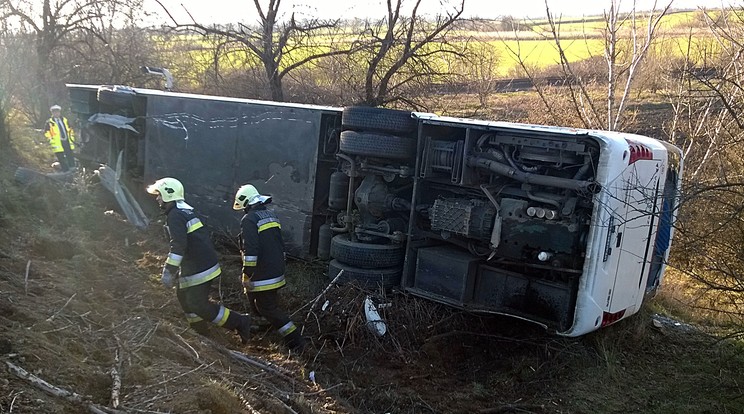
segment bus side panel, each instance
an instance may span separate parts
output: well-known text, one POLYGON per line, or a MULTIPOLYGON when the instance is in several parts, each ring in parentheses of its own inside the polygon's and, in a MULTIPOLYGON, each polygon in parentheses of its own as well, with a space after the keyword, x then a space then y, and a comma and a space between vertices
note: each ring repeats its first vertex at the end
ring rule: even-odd
POLYGON ((311 229, 314 207, 318 150, 322 116, 322 110, 249 104, 242 107, 238 126, 239 134, 235 151, 237 155, 234 171, 234 188, 249 182, 256 185, 262 193, 275 195, 272 204, 282 223, 282 231, 287 251, 290 255, 298 257, 308 257, 312 238, 311 229))
POLYGON ((183 182, 187 202, 195 206, 208 225, 222 229, 228 227, 237 228, 238 218, 231 210, 230 196, 233 191, 233 167, 235 163, 236 142, 239 130, 237 126, 240 104, 232 102, 207 101, 166 95, 148 97, 146 149, 145 182, 148 183, 164 176, 171 176, 183 182))

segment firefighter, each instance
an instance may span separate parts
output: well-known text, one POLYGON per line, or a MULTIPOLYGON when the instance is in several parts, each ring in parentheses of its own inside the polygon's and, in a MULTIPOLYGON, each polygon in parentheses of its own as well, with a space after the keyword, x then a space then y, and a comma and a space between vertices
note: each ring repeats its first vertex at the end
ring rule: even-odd
POLYGON ((67 172, 75 167, 75 160, 73 152, 75 146, 74 144, 75 140, 74 131, 69 125, 67 118, 61 116, 61 107, 57 105, 50 106, 51 117, 47 122, 44 134, 51 146, 59 162, 62 171, 67 172))
POLYGON ((240 242, 243 260, 242 283, 250 305, 254 312, 266 318, 282 337, 286 346, 292 350, 299 352, 303 350, 306 343, 299 330, 279 304, 278 290, 286 285, 284 248, 281 232, 281 225, 275 213, 266 207, 272 200, 271 196, 261 195, 253 185, 247 184, 238 189, 233 207, 235 211, 244 210, 244 215, 241 220, 240 242))
POLYGON ((167 219, 166 229, 170 239, 170 251, 162 271, 161 281, 167 289, 177 286, 177 297, 191 327, 200 334, 206 334, 208 322, 232 331, 236 330, 244 345, 249 340, 251 320, 249 316, 231 310, 222 305, 211 302, 209 298, 212 283, 220 277, 221 271, 216 252, 207 231, 191 206, 184 201, 184 188, 176 178, 165 177, 158 180, 147 188, 148 193, 156 195, 159 206, 165 212, 167 219))

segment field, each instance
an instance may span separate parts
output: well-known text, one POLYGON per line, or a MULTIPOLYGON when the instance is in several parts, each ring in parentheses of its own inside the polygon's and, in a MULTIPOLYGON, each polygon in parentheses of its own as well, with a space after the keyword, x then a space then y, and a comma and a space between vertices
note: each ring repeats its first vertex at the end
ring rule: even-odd
MULTIPOLYGON (((330 289, 314 308, 310 305, 328 283, 323 264, 290 262, 289 287, 282 292, 286 305, 313 345, 300 356, 285 351, 272 331, 261 324, 250 344, 242 346, 234 335, 213 329, 206 338, 189 330, 173 293, 160 286, 158 275, 168 247, 161 230, 162 218, 150 204, 152 225, 142 232, 130 227, 90 171, 69 184, 45 183, 18 185, 12 178, 17 165, 46 169, 51 158, 45 146, 34 143, 34 131, 16 127, 9 151, 0 152, 0 322, 0 359, 7 368, 0 375, 0 411, 11 413, 64 413, 95 412, 109 406, 113 390, 119 389, 120 412, 133 413, 578 413, 736 413, 744 411, 743 343, 721 339, 683 304, 686 298, 674 291, 674 273, 660 295, 639 314, 612 327, 576 340, 551 336, 532 325, 504 318, 485 317, 457 311, 399 293, 383 296, 346 286, 330 289), (365 327, 360 304, 368 294, 390 304, 383 314, 390 332, 378 339, 365 327), (17 366, 52 384, 83 396, 76 401, 45 393, 8 370, 17 366)), ((239 270, 235 248, 225 242, 220 248, 224 273, 221 285, 213 293, 236 310, 246 310, 237 282, 239 270)))
MULTIPOLYGON (((526 21, 517 31, 500 29, 495 23, 478 30, 470 30, 466 27, 455 29, 449 34, 454 50, 466 50, 480 56, 491 55, 496 62, 489 75, 500 78, 525 76, 518 61, 523 60, 525 66, 533 70, 545 70, 560 63, 559 52, 552 37, 547 20, 526 21)), ((180 34, 168 36, 154 36, 173 67, 189 68, 189 73, 174 73, 176 77, 184 80, 202 77, 198 73, 214 70, 216 60, 223 74, 250 70, 263 71, 262 64, 237 41, 220 46, 222 53, 215 54, 214 49, 216 44, 214 40, 195 35, 180 34)), ((668 14, 662 18, 659 29, 662 34, 650 52, 651 58, 664 59, 681 58, 688 53, 688 47, 692 43, 693 61, 704 60, 694 55, 695 51, 716 49, 716 40, 702 33, 703 19, 701 11, 681 11, 668 14)), ((577 63, 593 58, 602 58, 604 53, 604 40, 605 20, 600 16, 577 20, 557 18, 556 29, 561 38, 561 46, 564 50, 569 63, 577 63)), ((357 39, 350 27, 323 34, 316 34, 299 48, 289 42, 280 67, 286 67, 311 55, 349 47, 357 39)), ((454 63, 447 61, 428 62, 445 71, 454 63)), ((645 31, 647 16, 638 15, 638 23, 641 34, 645 31)), ((630 22, 625 21, 621 26, 621 33, 628 33, 630 22)), ((436 49, 440 45, 431 45, 430 49, 436 49)))

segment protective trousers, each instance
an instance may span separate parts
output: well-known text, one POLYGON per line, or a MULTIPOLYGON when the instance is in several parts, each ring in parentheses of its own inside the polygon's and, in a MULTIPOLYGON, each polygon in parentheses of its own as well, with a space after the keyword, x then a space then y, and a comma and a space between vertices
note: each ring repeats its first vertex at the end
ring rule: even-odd
POLYGON ((56 152, 55 154, 60 164, 62 171, 65 172, 75 167, 75 161, 74 154, 71 149, 68 140, 62 140, 61 143, 64 150, 61 152, 56 152))
POLYGON ((182 308, 190 325, 193 329, 201 334, 205 334, 209 322, 229 330, 233 330, 238 329, 246 316, 237 312, 232 311, 224 306, 210 301, 209 296, 211 289, 211 281, 186 288, 178 288, 177 293, 177 297, 182 308))
POLYGON ((286 345, 292 349, 299 348, 304 345, 304 340, 296 325, 292 322, 287 314, 279 305, 278 290, 273 288, 273 290, 253 292, 246 292, 252 310, 261 316, 265 317, 278 332, 282 337, 286 345))

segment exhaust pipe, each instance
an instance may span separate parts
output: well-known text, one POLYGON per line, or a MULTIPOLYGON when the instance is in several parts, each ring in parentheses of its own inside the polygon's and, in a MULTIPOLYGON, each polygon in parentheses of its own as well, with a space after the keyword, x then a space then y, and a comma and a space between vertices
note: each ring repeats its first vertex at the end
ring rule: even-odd
POLYGON ((593 194, 599 193, 602 187, 594 181, 588 181, 556 177, 534 174, 521 171, 512 167, 490 159, 472 156, 467 156, 467 165, 471 167, 485 169, 502 176, 514 179, 523 183, 533 184, 578 191, 587 191, 593 194))

